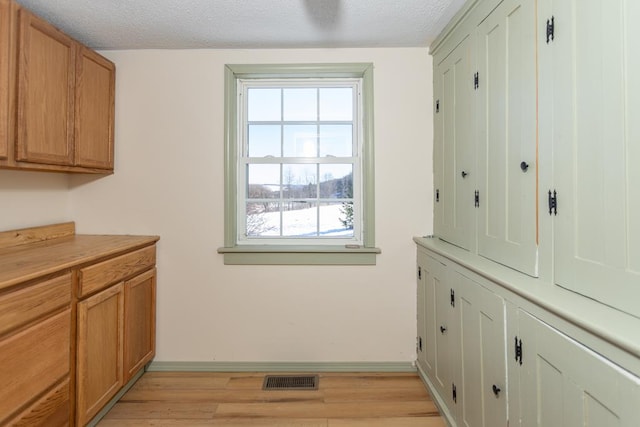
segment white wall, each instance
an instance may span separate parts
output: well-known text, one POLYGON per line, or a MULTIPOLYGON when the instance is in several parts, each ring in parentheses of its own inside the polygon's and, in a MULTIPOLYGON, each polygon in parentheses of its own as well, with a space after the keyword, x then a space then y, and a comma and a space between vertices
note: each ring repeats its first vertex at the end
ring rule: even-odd
POLYGON ((66 174, 4 170, 0 170, 0 231, 22 228, 69 221, 73 219, 70 209, 69 178, 66 174))
POLYGON ((71 207, 79 232, 149 234, 160 234, 158 266, 157 361, 323 361, 412 361, 415 357, 415 249, 411 236, 432 233, 431 61, 426 48, 394 49, 284 50, 109 51, 103 53, 117 64, 116 135, 116 174, 102 179, 71 177, 71 207), (383 250, 376 266, 341 267, 337 266, 225 266, 216 249, 223 245, 223 68, 225 63, 299 63, 303 62, 373 62, 375 67, 376 244, 383 250))

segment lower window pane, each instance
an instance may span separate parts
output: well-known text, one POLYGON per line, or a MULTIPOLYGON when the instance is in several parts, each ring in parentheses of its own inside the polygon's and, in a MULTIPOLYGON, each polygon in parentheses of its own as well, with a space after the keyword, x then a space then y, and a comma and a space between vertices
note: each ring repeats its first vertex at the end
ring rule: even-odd
POLYGON ((261 202, 259 203, 247 203, 246 208, 246 235, 249 237, 262 237, 269 236, 271 237, 280 235, 280 204, 275 202, 261 202))
POLYGON ((283 197, 288 198, 313 198, 317 197, 317 164, 285 164, 283 167, 283 197))
POLYGON ((285 208, 283 214, 283 230, 282 235, 289 237, 316 237, 318 234, 318 212, 316 203, 295 201, 284 202, 285 208))
POLYGON ((319 235, 323 237, 353 237, 353 202, 339 202, 337 203, 323 203, 320 205, 319 214, 320 220, 319 235))

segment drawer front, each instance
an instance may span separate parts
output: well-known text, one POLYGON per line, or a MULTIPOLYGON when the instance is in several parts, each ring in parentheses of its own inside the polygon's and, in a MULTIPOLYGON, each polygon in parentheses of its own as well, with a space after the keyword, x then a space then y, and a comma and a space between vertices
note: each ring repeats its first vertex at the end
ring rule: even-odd
POLYGON ((2 383, 0 390, 0 425, 19 408, 29 403, 35 398, 48 390, 57 383, 69 375, 70 361, 70 341, 71 311, 68 309, 12 336, 0 341, 0 376, 2 383))
POLYGON ((68 426, 70 418, 70 399, 69 380, 66 379, 12 420, 9 424, 14 427, 33 427, 37 426, 48 427, 68 426))
POLYGON ((70 273, 52 279, 37 283, 33 285, 14 291, 9 292, 0 296, 0 335, 18 327, 26 324, 50 312, 70 304, 71 296, 72 275, 70 273))
POLYGON ((93 265, 80 270, 79 279, 79 297, 81 298, 93 293, 119 281, 123 280, 154 266, 156 262, 156 253, 154 245, 93 265))

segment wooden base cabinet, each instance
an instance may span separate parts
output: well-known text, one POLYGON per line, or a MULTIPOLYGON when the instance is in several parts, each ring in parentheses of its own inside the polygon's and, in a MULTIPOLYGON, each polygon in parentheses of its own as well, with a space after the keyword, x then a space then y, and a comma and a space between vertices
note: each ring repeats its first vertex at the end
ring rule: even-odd
POLYGON ((155 356, 155 286, 156 282, 155 257, 155 247, 150 246, 82 268, 79 273, 79 294, 81 299, 78 303, 77 329, 76 402, 76 425, 84 425, 92 419, 141 368, 155 356))
POLYGON ((86 426, 113 399, 126 383, 136 376, 155 355, 156 236, 76 235, 73 222, 41 227, 0 232, 0 387, 0 426, 86 426))

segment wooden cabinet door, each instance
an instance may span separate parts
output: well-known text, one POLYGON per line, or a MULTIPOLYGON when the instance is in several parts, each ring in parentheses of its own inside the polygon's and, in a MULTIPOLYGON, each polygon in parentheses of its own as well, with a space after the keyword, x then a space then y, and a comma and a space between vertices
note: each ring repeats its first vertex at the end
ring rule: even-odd
POLYGON ((478 228, 478 254, 533 276, 537 276, 537 164, 537 134, 536 109, 537 105, 536 68, 536 17, 535 2, 527 0, 505 0, 477 26, 478 84, 477 89, 478 157, 477 188, 479 193, 478 228))
POLYGON ((117 392, 124 385, 123 376, 123 357, 124 283, 119 283, 77 304, 77 353, 76 376, 76 421, 78 425, 84 425, 94 417, 97 413, 117 392))
POLYGON ((59 165, 73 165, 73 128, 76 43, 70 38, 46 22, 22 8, 19 13, 19 42, 18 51, 19 55, 18 76, 18 110, 16 158, 21 161, 59 165))
POLYGON ((634 0, 541 0, 539 16, 542 22, 553 22, 555 31, 548 43, 544 32, 539 40, 541 100, 541 108, 547 112, 541 115, 541 140, 553 147, 553 188, 542 188, 545 204, 549 191, 557 193, 556 209, 540 209, 547 220, 552 210, 554 241, 554 279, 556 284, 640 317, 640 223, 640 172, 637 165, 640 161, 640 124, 637 119, 640 109, 640 60, 637 53, 637 43, 640 38, 640 5, 634 0))
MULTIPOLYGON (((633 376, 592 351, 523 311, 519 311, 519 328, 523 351, 523 365, 517 368, 520 374, 521 398, 520 425, 542 427, 552 426, 575 427, 598 427, 605 426, 630 427, 637 426, 640 418, 640 379, 633 376)), ((513 418, 517 418, 519 414, 512 414, 513 418)))
POLYGON ((155 356, 155 318, 156 270, 154 269, 125 282, 124 333, 124 379, 125 383, 148 362, 155 356))
POLYGON ((504 303, 503 299, 457 271, 452 274, 458 301, 457 315, 460 319, 460 336, 461 376, 458 384, 458 425, 468 427, 498 427, 507 425, 507 395, 504 322, 504 303))
POLYGON ((9 0, 0 0, 0 159, 7 159, 9 153, 10 135, 9 137, 10 123, 10 104, 12 92, 10 90, 11 84, 10 61, 12 49, 11 48, 11 5, 9 0))
POLYGON ((76 71, 75 112, 75 165, 80 166, 107 169, 113 169, 114 153, 114 125, 115 103, 115 64, 88 48, 81 47, 77 58, 76 71))
POLYGON ((475 215, 473 198, 474 194, 475 164, 474 136, 473 93, 471 66, 474 62, 471 36, 466 36, 456 48, 445 56, 434 57, 434 91, 436 102, 434 117, 434 180, 436 196, 434 218, 434 227, 436 235, 444 240, 466 249, 473 249, 475 241, 475 215))

